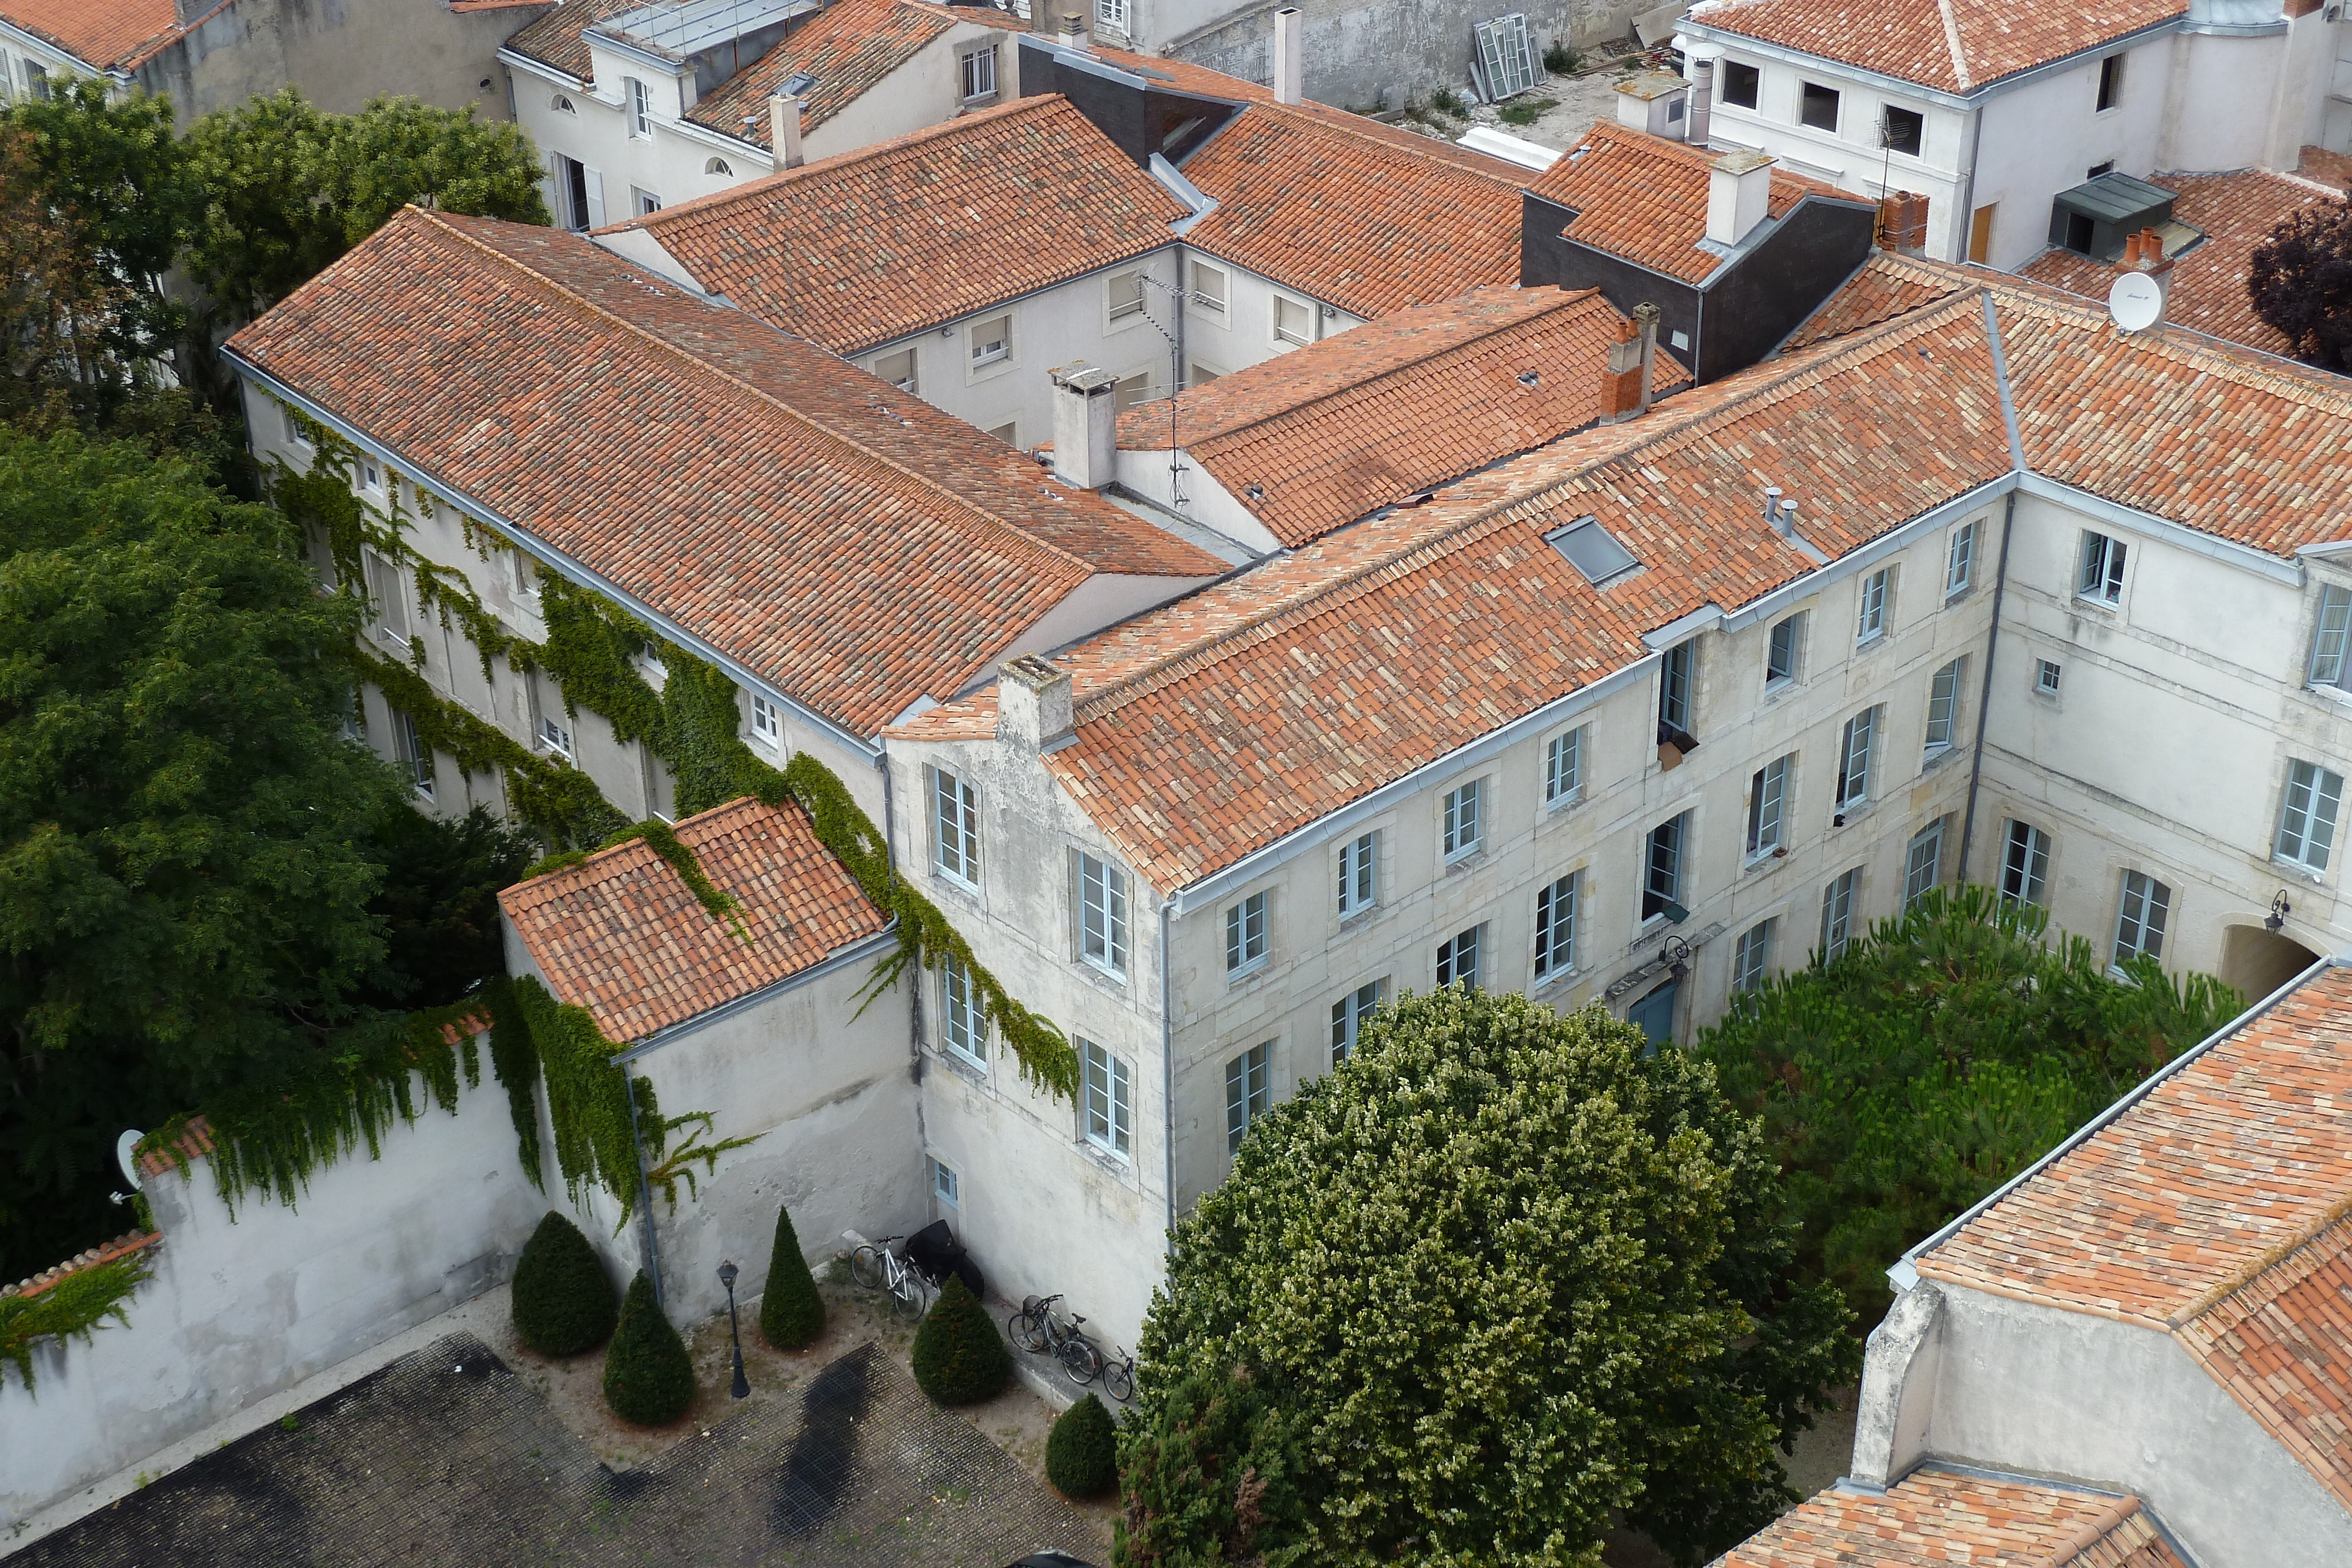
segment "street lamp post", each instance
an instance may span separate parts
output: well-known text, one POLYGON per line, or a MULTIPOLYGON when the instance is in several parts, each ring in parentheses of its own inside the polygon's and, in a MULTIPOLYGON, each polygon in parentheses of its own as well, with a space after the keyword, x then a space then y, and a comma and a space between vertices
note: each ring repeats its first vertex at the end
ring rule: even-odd
POLYGON ((733 1381, 730 1391, 732 1398, 740 1399, 747 1397, 751 1392, 740 1346, 740 1326, 734 1295, 734 1286, 739 1274, 737 1267, 730 1260, 722 1262, 718 1270, 718 1275, 728 1295, 733 1351, 733 1381))

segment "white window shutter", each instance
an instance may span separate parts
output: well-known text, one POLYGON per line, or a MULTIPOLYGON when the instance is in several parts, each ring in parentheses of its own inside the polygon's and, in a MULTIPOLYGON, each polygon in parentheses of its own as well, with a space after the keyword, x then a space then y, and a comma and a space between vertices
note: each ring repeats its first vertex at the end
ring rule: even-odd
POLYGON ((604 226, 606 220, 601 172, 593 168, 584 168, 583 172, 587 205, 587 226, 593 229, 604 226))
POLYGON ((561 153, 550 152, 544 155, 543 161, 547 172, 541 183, 543 199, 548 211, 555 225, 559 228, 566 226, 567 214, 563 210, 559 177, 561 153))

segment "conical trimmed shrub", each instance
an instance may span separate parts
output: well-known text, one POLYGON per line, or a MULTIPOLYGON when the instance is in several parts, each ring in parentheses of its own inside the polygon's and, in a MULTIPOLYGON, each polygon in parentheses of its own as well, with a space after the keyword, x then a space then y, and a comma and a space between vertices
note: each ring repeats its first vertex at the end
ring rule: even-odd
POLYGON ((780 1207, 770 1266, 761 1308, 760 1323, 762 1335, 774 1349, 797 1350, 813 1343, 822 1333, 825 1322, 825 1305, 804 1259, 788 1209, 780 1207))
POLYGON ((1082 1500, 1102 1497, 1117 1490, 1118 1479, 1116 1434, 1112 1417, 1101 1402, 1091 1391, 1059 1416, 1051 1429, 1045 1451, 1045 1470, 1049 1482, 1067 1498, 1082 1500))
POLYGON ((968 1405, 990 1398, 1002 1391, 1013 1372, 1008 1350, 982 1306, 959 1278, 950 1273, 940 1295, 918 1328, 912 1350, 912 1370, 919 1386, 942 1406, 968 1405))
POLYGON ((647 1427, 667 1425, 683 1416, 694 1398, 695 1384, 690 1357, 680 1336, 661 1312, 647 1275, 640 1269, 628 1289, 604 1365, 603 1389, 607 1406, 624 1420, 647 1427))
POLYGON ((511 1319, 519 1337, 529 1348, 546 1355, 569 1356, 596 1347, 613 1333, 618 1311, 617 1298, 603 1263, 583 1234, 560 1213, 551 1210, 538 1226, 520 1255, 511 1287, 511 1319))

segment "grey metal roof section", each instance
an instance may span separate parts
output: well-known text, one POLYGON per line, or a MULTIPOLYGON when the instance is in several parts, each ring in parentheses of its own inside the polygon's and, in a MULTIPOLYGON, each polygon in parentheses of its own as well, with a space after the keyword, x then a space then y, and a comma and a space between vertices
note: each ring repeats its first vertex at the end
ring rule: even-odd
POLYGON ((681 63, 704 51, 817 9, 814 0, 685 0, 679 4, 655 4, 619 13, 592 26, 591 32, 624 39, 655 54, 681 63))
POLYGON ((2123 223, 2161 208, 2168 211, 2177 193, 2119 172, 2108 172, 2059 193, 2054 199, 2057 205, 2103 223, 2123 223))

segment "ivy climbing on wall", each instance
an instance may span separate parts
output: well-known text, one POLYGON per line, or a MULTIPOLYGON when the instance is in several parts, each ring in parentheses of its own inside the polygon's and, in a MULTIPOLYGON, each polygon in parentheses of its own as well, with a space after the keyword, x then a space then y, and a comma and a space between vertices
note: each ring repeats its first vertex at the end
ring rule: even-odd
POLYGON ((151 1270, 147 1252, 140 1251, 67 1273, 36 1293, 0 1296, 0 1364, 13 1365, 28 1392, 35 1388, 33 1352, 42 1343, 86 1342, 110 1321, 128 1326, 126 1301, 151 1270))

